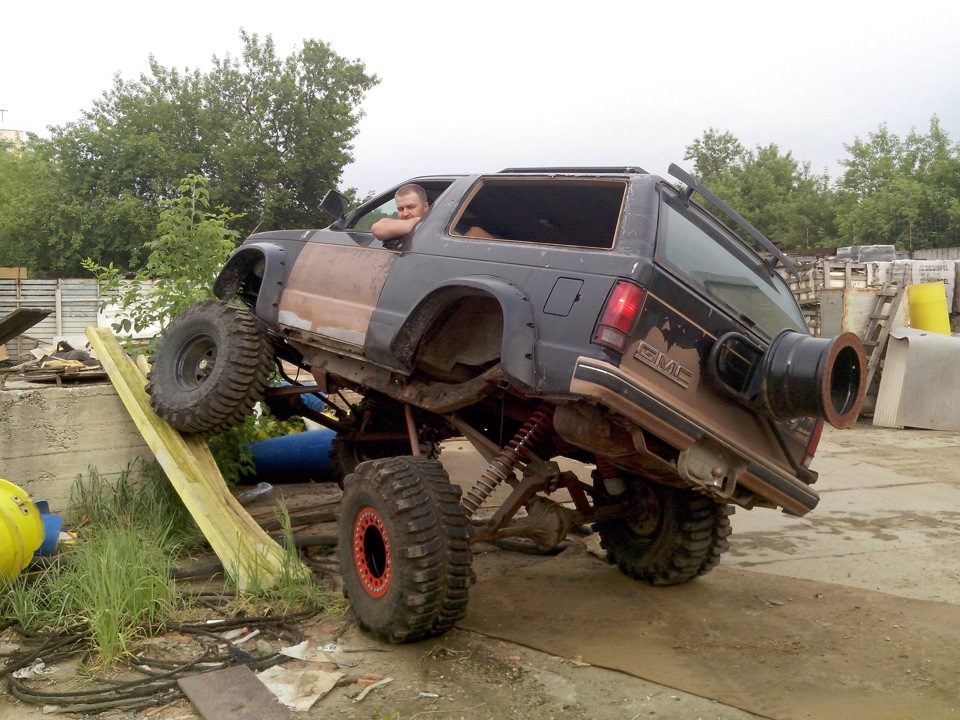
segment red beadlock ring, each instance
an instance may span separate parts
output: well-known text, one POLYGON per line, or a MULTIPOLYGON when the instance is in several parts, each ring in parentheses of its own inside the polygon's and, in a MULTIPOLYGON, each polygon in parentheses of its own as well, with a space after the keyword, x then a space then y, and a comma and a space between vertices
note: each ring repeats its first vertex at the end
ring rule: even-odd
POLYGON ((379 598, 385 595, 389 589, 392 576, 391 544, 389 535, 382 517, 376 510, 370 507, 364 507, 358 514, 354 523, 353 536, 353 554, 356 571, 364 589, 371 597, 379 598))

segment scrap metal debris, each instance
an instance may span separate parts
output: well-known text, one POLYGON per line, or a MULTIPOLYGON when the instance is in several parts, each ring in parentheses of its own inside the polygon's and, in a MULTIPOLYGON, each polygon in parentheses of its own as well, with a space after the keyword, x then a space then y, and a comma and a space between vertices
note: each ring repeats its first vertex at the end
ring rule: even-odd
POLYGON ((55 382, 59 384, 64 381, 91 380, 103 379, 108 377, 101 363, 84 350, 77 350, 65 341, 60 341, 54 349, 43 351, 32 351, 40 357, 5 370, 8 374, 17 372, 25 380, 31 382, 55 382))

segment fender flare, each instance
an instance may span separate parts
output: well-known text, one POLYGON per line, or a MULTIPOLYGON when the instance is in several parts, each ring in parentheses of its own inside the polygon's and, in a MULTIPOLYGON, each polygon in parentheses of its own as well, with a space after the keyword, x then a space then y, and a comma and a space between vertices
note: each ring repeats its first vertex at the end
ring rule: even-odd
POLYGON ((503 335, 501 343, 501 365, 504 378, 523 391, 533 392, 536 385, 536 364, 534 355, 537 341, 537 328, 532 304, 529 296, 521 287, 506 279, 494 276, 469 276, 450 279, 433 288, 430 293, 421 299, 402 325, 390 344, 391 352, 405 369, 411 368, 424 331, 440 312, 452 303, 467 297, 485 296, 493 298, 500 305, 503 322, 503 335))
POLYGON ((271 327, 277 326, 280 298, 289 275, 288 254, 281 244, 266 242, 258 242, 242 246, 230 257, 218 276, 213 288, 215 296, 222 300, 228 301, 238 295, 245 280, 252 276, 258 276, 260 280, 255 309, 256 316, 271 327), (262 273, 258 272, 257 265, 263 263, 262 273))

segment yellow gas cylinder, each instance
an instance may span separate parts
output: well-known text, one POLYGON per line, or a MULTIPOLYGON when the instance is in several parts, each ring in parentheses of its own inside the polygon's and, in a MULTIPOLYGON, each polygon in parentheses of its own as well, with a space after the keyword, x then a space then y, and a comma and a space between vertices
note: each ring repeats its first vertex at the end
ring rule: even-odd
POLYGON ((40 512, 28 495, 20 487, 0 478, 0 585, 13 580, 27 565, 35 552, 44 540, 44 526, 40 512))
POLYGON ((946 300, 945 285, 941 280, 936 282, 914 284, 907 287, 909 306, 910 327, 940 334, 951 335, 949 316, 946 300))

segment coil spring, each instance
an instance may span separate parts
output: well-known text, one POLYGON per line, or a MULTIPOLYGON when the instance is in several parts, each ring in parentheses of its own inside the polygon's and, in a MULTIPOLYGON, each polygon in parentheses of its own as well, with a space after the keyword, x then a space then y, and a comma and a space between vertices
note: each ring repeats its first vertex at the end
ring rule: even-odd
POLYGON ((604 458, 597 456, 596 459, 596 468, 601 478, 610 478, 618 476, 619 474, 618 470, 608 461, 604 458))
POLYGON ((543 403, 529 418, 511 440, 489 464, 474 487, 469 490, 461 503, 473 514, 486 500, 499 484, 510 476, 518 463, 528 461, 535 445, 552 424, 553 406, 543 403))

